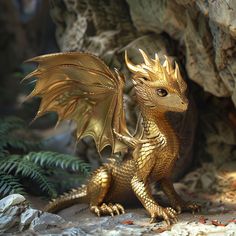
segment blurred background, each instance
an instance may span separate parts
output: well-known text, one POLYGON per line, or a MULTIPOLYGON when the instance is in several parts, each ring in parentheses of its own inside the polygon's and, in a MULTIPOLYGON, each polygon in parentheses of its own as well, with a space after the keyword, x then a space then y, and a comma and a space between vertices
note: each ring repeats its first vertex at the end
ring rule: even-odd
MULTIPOLYGON (((93 169, 104 161, 98 157, 93 140, 85 139, 76 146, 76 141, 74 135, 74 125, 67 122, 62 123, 57 129, 53 129, 57 118, 55 114, 49 114, 37 120, 28 126, 36 114, 40 100, 36 99, 25 101, 27 96, 34 87, 34 82, 19 83, 25 75, 34 69, 34 65, 28 64, 23 64, 23 61, 38 55, 62 51, 78 51, 89 52, 99 56, 112 68, 116 67, 127 76, 127 85, 125 89, 125 98, 128 124, 131 130, 135 127, 136 117, 136 107, 131 84, 128 79, 130 75, 124 64, 124 53, 126 49, 131 60, 138 64, 142 60, 138 52, 138 48, 144 49, 151 58, 157 51, 162 59, 164 54, 178 62, 181 68, 181 72, 189 87, 188 95, 191 102, 189 110, 184 114, 167 114, 179 135, 182 143, 180 157, 177 164, 173 178, 177 181, 181 180, 181 188, 201 192, 211 192, 215 199, 222 199, 229 202, 236 198, 236 83, 236 2, 232 0, 224 1, 200 0, 54 0, 0 0, 0 106, 1 124, 16 123, 21 119, 28 125, 16 134, 17 127, 12 126, 13 138, 35 140, 41 140, 43 147, 38 150, 44 150, 72 155, 81 159, 93 169)), ((0 128, 2 152, 21 155, 32 151, 30 147, 22 148, 22 143, 17 146, 11 145, 12 139, 6 144, 5 139, 6 131, 2 132, 0 128)), ((15 172, 9 171, 2 163, 1 171, 10 176, 15 176, 15 172)), ((27 182, 22 176, 19 182, 24 184, 28 193, 27 182)), ((51 176, 50 167, 40 166, 47 170, 46 176, 51 176)), ((77 177, 73 176, 69 186, 79 184, 74 181, 77 177)), ((60 184, 58 192, 65 190, 60 184)), ((2 154, 3 158, 7 156, 2 154)))

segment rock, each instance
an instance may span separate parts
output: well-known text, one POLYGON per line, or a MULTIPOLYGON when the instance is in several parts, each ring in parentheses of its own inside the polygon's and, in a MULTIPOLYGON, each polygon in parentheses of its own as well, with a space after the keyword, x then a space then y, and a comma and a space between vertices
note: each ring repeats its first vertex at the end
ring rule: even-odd
MULTIPOLYGON (((196 82, 205 92, 198 88, 195 98, 198 102, 198 115, 195 109, 190 110, 182 117, 172 118, 176 124, 181 140, 181 157, 178 161, 175 173, 178 179, 192 164, 191 152, 197 156, 198 149, 202 159, 211 158, 215 163, 220 164, 228 158, 235 158, 235 152, 234 147, 236 143, 234 126, 229 122, 228 117, 236 112, 229 113, 228 108, 221 109, 221 117, 216 113, 225 99, 218 99, 216 106, 208 97, 226 97, 228 101, 232 100, 231 109, 236 105, 236 73, 235 20, 236 8, 234 0, 223 1, 197 0, 117 0, 100 1, 88 0, 64 0, 55 2, 52 13, 57 26, 57 40, 62 51, 87 51, 102 57, 111 68, 116 67, 124 73, 127 78, 127 86, 125 90, 125 101, 127 101, 127 121, 129 128, 133 130, 137 119, 136 102, 132 97, 132 85, 129 81, 130 74, 124 64, 124 53, 126 49, 132 61, 139 63, 141 59, 137 52, 137 48, 143 48, 151 57, 157 50, 161 55, 166 54, 177 60, 182 67, 181 71, 186 80, 190 85, 190 93, 194 93, 189 79, 196 82), (198 137, 199 147, 194 148, 195 127, 199 116, 199 122, 198 137), (205 115, 209 109, 212 115, 205 115)), ((88 158, 94 168, 101 164, 94 143, 89 139, 85 139, 78 147, 78 156, 88 158)), ((205 189, 211 184, 211 180, 204 176, 205 189)))
POLYGON ((211 0, 208 1, 209 7, 209 18, 220 26, 225 32, 229 32, 235 39, 236 37, 236 3, 234 0, 222 1, 209 1, 211 0))
MULTIPOLYGON (((71 227, 73 228, 69 228, 64 230, 59 234, 58 235, 58 236, 63 235, 78 236, 78 235, 81 236, 89 236, 92 234, 87 233, 80 228, 78 227, 71 227)), ((58 234, 52 234, 55 236, 58 234)))
POLYGON ((236 105, 236 94, 235 85, 236 81, 235 76, 236 71, 235 48, 236 42, 235 44, 235 39, 229 34, 228 34, 214 22, 210 20, 209 24, 211 32, 213 36, 213 45, 215 53, 214 61, 220 77, 230 94, 232 98, 232 100, 236 105))
MULTIPOLYGON (((105 58, 106 56, 113 57, 119 48, 132 44, 137 38, 152 33, 156 33, 150 36, 155 44, 157 34, 159 38, 163 37, 163 32, 169 35, 171 39, 178 40, 178 44, 174 43, 176 50, 181 45, 181 53, 183 52, 182 45, 186 48, 184 53, 186 57, 186 68, 190 79, 196 82, 206 90, 215 96, 222 97, 232 96, 232 100, 236 105, 235 75, 236 71, 234 51, 235 49, 236 25, 236 2, 233 0, 226 1, 174 0, 173 1, 163 0, 158 1, 152 0, 145 1, 143 0, 119 0, 119 4, 115 4, 110 0, 110 4, 106 4, 102 1, 98 3, 94 1, 72 1, 64 0, 66 9, 59 5, 55 7, 53 16, 58 24, 58 41, 62 50, 85 50, 100 55, 105 58), (65 23, 61 25, 61 20, 65 23)), ((151 51, 156 50, 150 45, 142 45, 144 50, 151 51)))
POLYGON ((35 232, 42 231, 55 228, 60 228, 65 221, 60 216, 49 213, 44 213, 38 210, 30 208, 25 204, 25 199, 22 195, 18 194, 13 194, 3 198, 0 202, 1 209, 0 216, 0 233, 14 233, 24 231, 29 229, 35 231, 35 232))
POLYGON ((35 218, 39 217, 39 216, 42 212, 38 210, 34 209, 30 209, 32 208, 28 209, 24 212, 21 214, 20 223, 20 231, 21 231, 25 228, 30 225, 30 224, 33 220, 35 218))
POLYGON ((26 200, 22 195, 18 194, 12 194, 0 200, 0 213, 3 213, 4 212, 11 207, 16 205, 24 203, 26 200))
POLYGON ((0 233, 5 233, 3 232, 7 231, 12 228, 19 223, 19 219, 20 213, 23 211, 18 207, 15 206, 11 208, 11 212, 4 212, 4 214, 1 214, 0 217, 0 233))
POLYGON ((1 199, 0 204, 0 233, 3 233, 13 229, 15 227, 17 227, 20 221, 20 216, 21 214, 27 207, 25 203, 25 199, 22 195, 18 194, 13 194, 1 199))
POLYGON ((129 20, 129 15, 126 1, 120 0, 115 2, 110 0, 108 5, 103 1, 78 1, 74 0, 72 1, 64 0, 65 6, 63 8, 61 4, 55 2, 52 11, 52 15, 58 26, 57 29, 57 40, 61 49, 63 50, 85 50, 98 55, 101 55, 108 52, 110 48, 115 48, 122 44, 129 42, 135 33, 133 25, 129 20), (93 32, 96 31, 96 34, 93 32))
POLYGON ((225 85, 221 79, 215 67, 214 61, 212 60, 212 56, 209 49, 212 47, 212 37, 209 31, 208 25, 206 19, 201 16, 198 19, 193 19, 189 16, 186 30, 184 39, 186 47, 186 68, 188 72, 189 77, 194 81, 203 87, 205 91, 209 92, 217 96, 229 96, 230 94, 225 85), (197 24, 194 23, 197 20, 197 24))
POLYGON ((65 223, 65 220, 59 216, 57 215, 45 212, 46 213, 44 213, 38 217, 34 218, 30 225, 30 229, 36 231, 42 231, 47 229, 56 227, 60 227, 61 224, 65 223))
POLYGON ((134 24, 137 30, 143 33, 150 32, 160 33, 164 31, 168 34, 175 39, 180 39, 182 36, 186 26, 186 19, 185 14, 181 14, 186 10, 182 6, 178 4, 174 1, 163 0, 159 1, 151 0, 146 1, 144 0, 127 0, 130 8, 130 13, 134 24))
POLYGON ((25 204, 25 199, 22 195, 18 194, 13 194, 3 198, 0 202, 0 210, 1 208, 0 217, 0 234, 5 233, 14 233, 24 231, 29 229, 36 232, 54 228, 60 228, 65 221, 59 216, 53 214, 47 213, 43 213, 38 210, 30 208, 25 204))

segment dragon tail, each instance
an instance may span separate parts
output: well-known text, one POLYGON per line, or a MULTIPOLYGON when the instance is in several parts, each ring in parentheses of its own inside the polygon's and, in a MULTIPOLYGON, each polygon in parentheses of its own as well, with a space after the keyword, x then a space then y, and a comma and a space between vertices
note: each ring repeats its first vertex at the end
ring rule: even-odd
POLYGON ((65 208, 75 204, 78 203, 83 203, 87 202, 88 197, 87 194, 87 186, 81 186, 83 187, 78 187, 80 188, 73 189, 69 192, 62 195, 55 199, 53 199, 47 204, 43 210, 43 211, 48 212, 54 213, 65 208))

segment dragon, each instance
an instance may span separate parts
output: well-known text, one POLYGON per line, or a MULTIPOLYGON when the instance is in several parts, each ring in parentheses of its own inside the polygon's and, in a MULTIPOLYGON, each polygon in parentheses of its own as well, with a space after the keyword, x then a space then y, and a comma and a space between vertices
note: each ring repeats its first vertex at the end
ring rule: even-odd
POLYGON ((182 77, 177 62, 174 66, 166 55, 163 64, 156 53, 153 59, 148 57, 144 51, 139 49, 144 62, 136 65, 130 61, 125 51, 125 63, 132 74, 131 78, 135 92, 137 104, 141 115, 135 133, 131 134, 127 127, 123 98, 123 91, 125 83, 125 77, 116 69, 112 70, 100 59, 92 54, 77 52, 58 53, 39 56, 28 61, 38 64, 37 68, 25 77, 25 79, 36 77, 36 85, 29 97, 37 96, 41 98, 41 102, 36 118, 48 112, 55 111, 58 115, 58 121, 65 120, 74 120, 77 125, 76 135, 78 140, 90 135, 94 140, 99 154, 107 146, 111 147, 112 152, 110 161, 104 164, 92 173, 86 185, 79 187, 53 200, 45 207, 44 211, 55 212, 78 202, 87 202, 92 212, 99 216, 104 215, 117 215, 125 212, 123 205, 138 199, 149 214, 151 224, 159 218, 165 220, 169 225, 177 221, 177 215, 183 211, 199 211, 200 207, 197 203, 183 201, 175 190, 171 178, 174 165, 179 155, 180 140, 166 116, 167 112, 185 112, 188 107, 188 100, 186 95, 187 85, 182 77), (159 183, 170 203, 170 207, 161 207, 151 194, 151 183, 159 183), (130 156, 121 161, 115 158, 117 153, 125 153, 129 150, 130 156))

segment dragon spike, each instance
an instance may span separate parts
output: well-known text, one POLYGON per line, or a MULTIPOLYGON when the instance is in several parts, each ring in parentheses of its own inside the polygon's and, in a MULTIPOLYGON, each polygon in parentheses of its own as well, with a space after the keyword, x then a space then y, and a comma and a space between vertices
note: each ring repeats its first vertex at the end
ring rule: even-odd
POLYGON ((143 58, 146 65, 150 66, 152 63, 152 62, 148 57, 145 52, 141 49, 139 49, 140 53, 141 53, 143 58))
POLYGON ((159 61, 159 57, 157 53, 155 53, 155 60, 158 61, 159 61))
POLYGON ((169 59, 166 55, 164 55, 165 59, 165 61, 163 65, 165 68, 168 74, 171 74, 175 71, 174 70, 171 63, 169 59))
POLYGON ((177 80, 180 80, 181 78, 181 77, 178 64, 175 62, 175 71, 174 75, 177 80))
POLYGON ((163 67, 161 64, 160 59, 157 53, 155 53, 155 61, 154 59, 155 63, 155 66, 158 70, 159 71, 161 72, 163 67))
POLYGON ((168 73, 165 67, 163 66, 161 66, 162 75, 164 80, 169 81, 169 76, 166 74, 168 73))
POLYGON ((174 76, 176 79, 180 87, 181 91, 185 91, 187 87, 186 83, 185 82, 182 78, 181 74, 180 73, 179 67, 176 61, 175 63, 175 67, 174 76))

